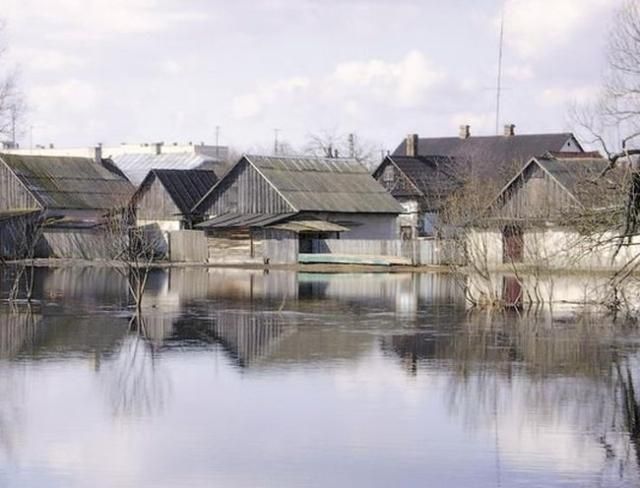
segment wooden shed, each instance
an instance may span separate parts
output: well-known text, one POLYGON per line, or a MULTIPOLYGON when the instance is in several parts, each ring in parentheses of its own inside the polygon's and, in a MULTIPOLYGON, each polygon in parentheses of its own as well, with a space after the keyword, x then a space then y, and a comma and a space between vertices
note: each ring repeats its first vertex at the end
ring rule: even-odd
MULTIPOLYGON (((192 209, 213 187, 218 180, 215 172, 208 170, 153 169, 148 174, 136 192, 132 200, 135 208, 137 225, 146 229, 148 233, 154 236, 153 242, 159 255, 168 256, 171 250, 170 235, 192 229, 193 221, 192 209)), ((177 238, 176 242, 181 242, 185 239, 177 238)), ((189 233, 183 232, 183 237, 189 233)))
POLYGON ((397 216, 403 209, 370 174, 364 166, 352 159, 328 159, 308 157, 258 156, 244 155, 234 166, 194 208, 194 214, 203 220, 197 227, 205 230, 210 238, 211 259, 229 260, 233 259, 285 263, 297 262, 298 252, 311 252, 311 240, 319 238, 336 238, 344 234, 353 239, 395 239, 398 233, 397 216))
POLYGON ((487 218, 480 222, 483 226, 476 229, 475 236, 484 240, 483 247, 493 250, 494 254, 490 260, 500 263, 524 263, 556 268, 604 268, 614 265, 615 260, 624 260, 626 252, 616 253, 617 241, 614 236, 620 233, 624 218, 624 210, 630 186, 632 168, 617 168, 606 171, 610 163, 597 153, 549 153, 544 156, 531 159, 505 187, 492 205, 487 218))
POLYGON ((83 257, 94 254, 99 225, 108 213, 127 206, 134 192, 134 186, 120 174, 109 169, 109 162, 86 158, 0 154, 0 212, 19 212, 30 211, 39 212, 42 220, 42 242, 38 247, 41 257, 83 257))

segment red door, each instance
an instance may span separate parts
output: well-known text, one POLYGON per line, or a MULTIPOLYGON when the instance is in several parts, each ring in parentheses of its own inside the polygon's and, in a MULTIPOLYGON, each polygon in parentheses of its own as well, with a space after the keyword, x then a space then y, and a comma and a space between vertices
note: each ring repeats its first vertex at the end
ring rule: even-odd
POLYGON ((519 262, 523 262, 524 246, 524 242, 522 229, 516 225, 507 225, 503 231, 503 263, 519 262))

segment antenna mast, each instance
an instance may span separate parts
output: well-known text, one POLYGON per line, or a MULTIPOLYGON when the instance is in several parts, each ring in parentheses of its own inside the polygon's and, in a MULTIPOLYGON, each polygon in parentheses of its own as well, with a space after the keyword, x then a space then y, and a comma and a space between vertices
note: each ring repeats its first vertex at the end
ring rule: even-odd
POLYGON ((500 108, 502 85, 501 87, 502 79, 502 70, 503 54, 504 32, 505 8, 506 0, 504 0, 502 7, 499 43, 498 66, 497 78, 496 101, 496 114, 495 127, 496 135, 499 135, 500 112, 500 108))

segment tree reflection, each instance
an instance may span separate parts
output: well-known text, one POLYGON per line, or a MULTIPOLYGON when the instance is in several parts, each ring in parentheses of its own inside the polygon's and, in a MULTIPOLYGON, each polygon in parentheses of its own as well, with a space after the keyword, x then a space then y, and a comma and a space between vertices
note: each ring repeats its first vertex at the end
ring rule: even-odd
POLYGON ((159 367, 157 350, 150 338, 149 325, 146 319, 133 317, 130 323, 130 332, 125 337, 118 352, 111 362, 105 368, 108 379, 108 394, 114 415, 150 416, 158 412, 162 411, 170 395, 171 385, 167 375, 159 367))

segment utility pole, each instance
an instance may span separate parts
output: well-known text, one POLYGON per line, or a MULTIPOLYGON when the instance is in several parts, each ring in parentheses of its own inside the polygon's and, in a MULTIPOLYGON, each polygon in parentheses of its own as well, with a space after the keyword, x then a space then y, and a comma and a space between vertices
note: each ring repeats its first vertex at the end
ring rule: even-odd
POLYGON ((220 126, 217 125, 215 128, 215 136, 216 154, 216 158, 219 158, 219 142, 220 126))
POLYGON ((12 148, 16 149, 16 115, 17 117, 16 111, 16 107, 14 103, 11 108, 11 124, 12 144, 12 148))
POLYGON ((281 129, 274 129, 274 155, 277 155, 279 151, 278 144, 278 137, 280 130, 281 129))

